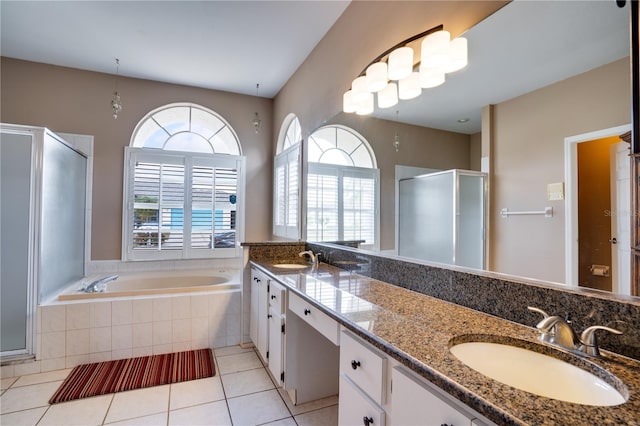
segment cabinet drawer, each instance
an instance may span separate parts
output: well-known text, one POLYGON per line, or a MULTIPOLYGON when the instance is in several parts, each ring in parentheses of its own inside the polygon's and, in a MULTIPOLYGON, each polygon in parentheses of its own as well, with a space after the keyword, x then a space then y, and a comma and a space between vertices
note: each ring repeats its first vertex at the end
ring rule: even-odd
POLYGON ((369 398, 348 378, 344 375, 340 375, 339 402, 339 419, 338 424, 342 426, 384 426, 386 421, 384 410, 369 398))
POLYGON ((314 328, 334 344, 339 346, 339 323, 306 301, 296 294, 290 291, 289 298, 289 309, 298 316, 314 328))
POLYGON ((381 405, 385 403, 385 396, 387 369, 387 359, 374 348, 348 331, 343 331, 341 337, 340 360, 340 372, 348 377, 357 385, 362 389, 377 403, 381 405))
POLYGON ((276 313, 280 315, 284 314, 285 310, 285 305, 286 291, 285 287, 272 280, 270 281, 269 300, 269 305, 276 313))

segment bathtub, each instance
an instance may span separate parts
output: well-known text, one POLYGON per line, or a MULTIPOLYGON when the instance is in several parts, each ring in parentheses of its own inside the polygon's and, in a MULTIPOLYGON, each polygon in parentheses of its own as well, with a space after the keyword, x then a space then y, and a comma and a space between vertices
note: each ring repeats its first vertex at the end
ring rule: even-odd
POLYGON ((227 269, 223 270, 205 269, 207 270, 188 270, 120 273, 117 279, 106 283, 106 290, 102 292, 86 293, 80 290, 93 281, 114 274, 107 274, 96 276, 88 277, 73 285, 57 297, 59 301, 121 297, 127 297, 181 293, 204 292, 215 290, 236 290, 240 289, 241 276, 240 271, 227 269))

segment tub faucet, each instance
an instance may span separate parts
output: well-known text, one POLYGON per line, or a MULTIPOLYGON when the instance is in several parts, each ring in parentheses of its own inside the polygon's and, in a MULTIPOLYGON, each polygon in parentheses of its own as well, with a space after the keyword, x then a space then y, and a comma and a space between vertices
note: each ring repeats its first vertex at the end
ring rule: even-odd
POLYGON ((313 267, 317 267, 319 263, 319 259, 320 253, 316 254, 315 254, 310 250, 306 250, 308 251, 303 251, 299 253, 298 252, 299 257, 303 257, 306 255, 308 255, 312 264, 313 267))
POLYGON ((118 274, 97 279, 85 287, 80 290, 86 293, 91 293, 102 292, 106 289, 97 287, 112 281, 113 281, 119 278, 118 274))

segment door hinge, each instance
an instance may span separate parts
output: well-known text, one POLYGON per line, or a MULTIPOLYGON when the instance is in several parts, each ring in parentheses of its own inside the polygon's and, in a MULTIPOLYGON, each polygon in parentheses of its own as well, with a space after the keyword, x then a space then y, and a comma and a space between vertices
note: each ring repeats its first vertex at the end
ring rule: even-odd
POLYGON ((281 327, 281 331, 284 335, 285 331, 285 326, 283 323, 281 327))
POLYGON ((269 294, 270 290, 270 284, 268 284, 267 287, 267 291, 269 294))
POLYGON ((267 351, 266 354, 266 358, 269 359, 269 351, 267 351))
POLYGON ((283 371, 280 376, 280 379, 283 383, 284 381, 285 374, 283 371))

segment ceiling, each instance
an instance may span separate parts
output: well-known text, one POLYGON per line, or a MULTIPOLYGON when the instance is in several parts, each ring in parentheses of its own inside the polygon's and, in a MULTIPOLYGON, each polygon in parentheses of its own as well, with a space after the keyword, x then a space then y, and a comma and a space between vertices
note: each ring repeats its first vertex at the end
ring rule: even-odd
POLYGON ((120 60, 119 74, 125 76, 272 98, 276 95, 348 6, 349 1, 11 1, 1 0, 0 5, 0 49, 2 56, 106 73, 116 73, 116 57, 120 60))
POLYGON ((469 63, 463 70, 447 75, 447 81, 435 89, 424 89, 421 96, 412 100, 402 101, 395 107, 382 110, 376 109, 374 116, 396 121, 396 109, 399 121, 417 125, 470 134, 479 132, 481 128, 481 108, 486 105, 499 103, 630 55, 629 34, 629 5, 619 9, 614 1, 522 1, 516 0, 505 6, 463 34, 468 39, 469 63), (457 119, 468 119, 466 123, 458 123, 457 119))
MULTIPOLYGON (((120 75, 271 98, 275 96, 347 7, 348 1, 14 1, 0 0, 0 50, 3 56, 106 73, 115 73, 115 58, 120 59, 120 75)), ((465 33, 469 41, 469 64, 465 69, 449 75, 444 85, 423 91, 421 96, 385 110, 376 109, 374 116, 396 121, 396 109, 401 122, 470 134, 480 131, 480 115, 482 106, 501 102, 629 55, 629 7, 618 9, 613 1, 527 1, 515 0, 465 33), (456 121, 469 118, 465 124, 456 121)))

